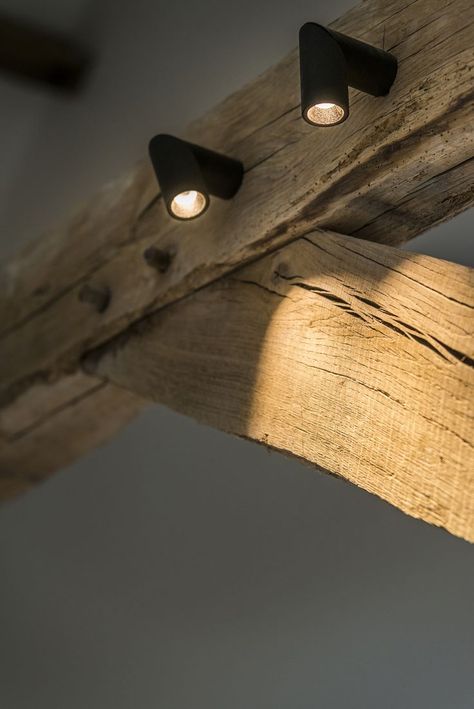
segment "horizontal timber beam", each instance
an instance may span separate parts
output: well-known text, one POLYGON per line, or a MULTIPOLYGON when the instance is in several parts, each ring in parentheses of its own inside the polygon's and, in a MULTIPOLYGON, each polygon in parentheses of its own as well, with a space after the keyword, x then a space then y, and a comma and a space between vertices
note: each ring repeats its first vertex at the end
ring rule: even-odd
POLYGON ((408 513, 474 542, 474 433, 472 404, 474 397, 474 271, 468 268, 348 237, 313 233, 150 317, 86 359, 86 370, 214 427, 265 444, 323 468, 375 494, 408 513))
MULTIPOLYGON (((314 129, 300 119, 298 65, 296 51, 190 126, 184 137, 243 160, 246 172, 241 191, 231 203, 213 205, 203 218, 187 225, 169 220, 147 160, 103 190, 66 225, 36 241, 0 270, 0 475, 12 477, 31 464, 19 454, 18 440, 22 440, 22 450, 31 454, 26 437, 35 435, 36 447, 49 442, 39 434, 56 421, 59 430, 66 411, 73 411, 78 398, 92 407, 98 381, 79 370, 84 353, 126 330, 131 324, 316 228, 322 234, 331 229, 386 244, 400 244, 474 204, 474 134, 471 127, 474 67, 472 40, 474 9, 471 0, 367 0, 332 24, 333 28, 390 50, 399 59, 399 75, 389 96, 379 99, 352 92, 350 120, 331 131, 314 129), (163 272, 149 267, 142 254, 152 246, 168 255, 168 268, 163 272), (94 304, 91 293, 110 293, 110 301, 101 308, 94 304)), ((37 479, 63 464, 45 457, 50 463, 38 466, 37 479)), ((89 449, 85 436, 81 433, 82 447, 72 446, 75 456, 89 449)), ((99 434, 94 428, 90 446, 96 445, 99 434)))
POLYGON ((387 243, 395 243, 412 237, 473 203, 474 147, 471 107, 474 96, 474 51, 472 40, 474 9, 471 0, 394 0, 390 2, 369 0, 335 23, 333 27, 391 49, 401 64, 391 95, 381 99, 359 94, 353 95, 351 119, 332 131, 314 129, 299 118, 299 83, 296 51, 188 129, 188 137, 212 148, 220 149, 245 161, 246 175, 240 192, 231 203, 217 204, 201 219, 188 225, 171 221, 157 196, 156 182, 147 163, 107 189, 66 228, 45 237, 4 268, 2 279, 4 296, 0 304, 0 354, 4 363, 0 388, 5 401, 29 385, 32 377, 47 377, 70 368, 86 348, 107 339, 144 314, 181 297, 237 267, 318 226, 387 243), (100 315, 79 297, 85 284, 109 287, 112 297, 108 309, 100 315), (143 253, 150 245, 169 251, 174 258, 166 274, 157 274, 144 262, 143 253), (454 189, 438 203, 428 187, 448 172, 454 189), (57 322, 74 321, 76 328, 57 328, 57 322))
POLYGON ((27 409, 20 405, 13 409, 9 418, 0 419, 11 435, 0 436, 0 499, 7 499, 24 492, 95 448, 105 443, 136 416, 146 408, 147 402, 128 391, 78 372, 61 380, 62 401, 56 391, 56 409, 42 405, 44 398, 49 399, 48 385, 36 386, 35 396, 28 395, 33 408, 27 409))

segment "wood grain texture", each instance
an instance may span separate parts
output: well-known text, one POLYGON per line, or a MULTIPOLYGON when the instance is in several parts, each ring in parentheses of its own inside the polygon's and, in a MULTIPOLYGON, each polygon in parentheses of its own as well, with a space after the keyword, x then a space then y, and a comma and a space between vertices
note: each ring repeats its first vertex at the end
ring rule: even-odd
MULTIPOLYGON (((43 411, 28 424, 24 419, 15 422, 16 433, 6 436, 4 431, 0 431, 0 500, 12 497, 27 490, 98 446, 106 442, 146 407, 146 401, 130 392, 81 373, 76 375, 73 381, 69 381, 70 388, 69 395, 63 403, 54 410, 43 411)), ((67 387, 63 384, 64 394, 67 387)))
POLYGON ((86 366, 91 372, 224 431, 246 437, 313 463, 375 494, 408 513, 474 542, 474 270, 439 260, 348 237, 312 233, 154 315, 87 359, 86 366))
MULTIPOLYGON (((87 203, 69 223, 35 242, 0 270, 0 441, 4 441, 0 461, 13 461, 12 443, 22 441, 21 448, 33 458, 44 459, 41 476, 54 471, 62 459, 42 450, 53 434, 53 421, 61 428, 61 412, 71 412, 83 399, 93 413, 95 396, 102 397, 101 390, 78 369, 83 355, 149 313, 182 298, 237 268, 312 230, 334 228, 368 239, 392 244, 401 243, 473 204, 474 162, 474 136, 471 126, 474 62, 472 43, 474 8, 470 0, 367 0, 332 24, 334 28, 391 50, 399 59, 400 71, 390 96, 378 100, 352 91, 350 120, 331 132, 313 129, 300 119, 297 51, 294 52, 190 126, 185 137, 243 159, 246 173, 241 191, 231 203, 213 203, 205 217, 189 225, 171 221, 165 213, 148 161, 142 162, 87 203), (166 273, 149 268, 142 255, 151 245, 172 256, 166 273), (111 291, 109 306, 101 312, 81 296, 85 288, 111 291), (39 435, 49 421, 49 434, 39 435)), ((77 455, 97 440, 93 436, 80 446, 70 442, 77 455)), ((16 443, 17 472, 25 459, 16 443)), ((124 416, 124 407, 117 406, 117 431, 124 416)), ((114 426, 109 420, 104 434, 114 426)))
POLYGON ((74 371, 83 352, 111 337, 145 314, 183 296, 317 226, 391 243, 410 238, 472 204, 474 137, 471 127, 474 65, 472 41, 474 10, 471 0, 368 0, 333 24, 335 28, 391 50, 401 62, 398 76, 390 96, 380 99, 352 92, 350 121, 328 132, 309 127, 299 116, 299 87, 296 51, 191 126, 186 137, 241 158, 247 169, 242 189, 231 203, 215 203, 204 217, 190 225, 171 221, 162 207, 150 169, 144 164, 107 189, 67 227, 37 243, 4 268, 2 278, 0 353, 2 364, 0 399, 5 405, 39 382, 53 382, 74 371), (78 296, 85 285, 110 288, 112 296, 109 308, 100 315, 78 296), (153 245, 174 255, 167 273, 158 274, 145 263, 142 252, 153 245))

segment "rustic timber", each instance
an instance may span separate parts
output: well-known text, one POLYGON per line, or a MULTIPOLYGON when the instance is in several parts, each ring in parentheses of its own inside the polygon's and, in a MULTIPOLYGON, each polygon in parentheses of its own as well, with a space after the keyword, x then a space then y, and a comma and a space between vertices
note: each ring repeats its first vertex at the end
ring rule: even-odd
POLYGON ((405 512, 474 542, 474 269, 344 236, 313 233, 250 266, 244 268, 151 317, 86 360, 87 370, 212 426, 254 440, 313 463, 377 495, 405 512))
POLYGON ((123 389, 97 380, 82 373, 61 379, 62 402, 58 393, 56 409, 42 406, 42 400, 48 396, 47 385, 38 385, 35 389, 35 396, 29 398, 34 402, 29 414, 25 407, 17 406, 8 422, 2 421, 9 435, 0 435, 0 499, 7 499, 27 490, 50 475, 68 465, 89 451, 106 442, 146 407, 147 401, 123 389))
POLYGON ((297 51, 192 126, 185 137, 242 159, 247 170, 242 188, 231 204, 216 204, 200 221, 182 225, 170 220, 160 200, 152 201, 158 191, 149 167, 138 167, 132 174, 109 188, 68 227, 31 247, 5 269, 3 277, 5 297, 0 312, 2 338, 0 348, 4 366, 1 389, 7 401, 29 386, 32 377, 53 376, 73 367, 86 347, 106 340, 145 313, 181 297, 237 267, 318 226, 351 234, 363 231, 364 237, 393 243, 398 231, 381 229, 377 219, 405 219, 404 240, 472 204, 472 183, 461 187, 429 217, 419 218, 415 196, 444 172, 456 173, 458 166, 474 175, 474 136, 470 126, 474 70, 472 39, 474 8, 470 0, 391 0, 372 0, 361 5, 334 24, 335 28, 393 51, 401 66, 390 96, 378 100, 360 93, 353 96, 351 120, 328 132, 307 126, 299 115, 297 51), (79 290, 88 282, 93 287, 108 287, 112 295, 109 309, 100 317, 77 298, 79 290), (141 255, 151 246, 176 252, 172 267, 160 278, 148 267, 141 255), (77 328, 57 329, 57 322, 77 321, 77 328))
MULTIPOLYGON (((206 215, 192 224, 175 223, 166 216, 149 163, 144 161, 123 178, 109 185, 67 225, 34 243, 0 271, 0 440, 11 441, 28 426, 41 425, 44 417, 53 416, 65 405, 70 381, 93 392, 97 382, 77 372, 84 353, 111 338, 148 313, 180 299, 238 267, 318 227, 336 229, 372 240, 396 245, 469 207, 474 201, 474 135, 471 128, 474 64, 472 41, 474 7, 469 0, 367 0, 332 25, 336 29, 392 51, 400 63, 399 75, 389 96, 380 100, 353 92, 351 120, 329 132, 307 126, 299 116, 299 83, 296 51, 192 125, 183 137, 244 160, 246 173, 241 191, 230 205, 214 203, 206 215), (88 293, 109 293, 105 307, 92 307, 88 293), (150 264, 150 249, 155 249, 165 267, 150 264)), ((11 469, 10 459, 0 452, 0 469, 11 469)))

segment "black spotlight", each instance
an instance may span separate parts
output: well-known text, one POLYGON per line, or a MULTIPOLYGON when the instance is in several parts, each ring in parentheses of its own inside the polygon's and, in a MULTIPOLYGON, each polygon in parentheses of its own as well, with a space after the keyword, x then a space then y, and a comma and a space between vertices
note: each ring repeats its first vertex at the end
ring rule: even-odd
POLYGON ((149 153, 168 212, 173 218, 187 220, 200 216, 209 206, 209 194, 224 199, 231 199, 240 187, 243 176, 243 165, 239 161, 182 140, 171 135, 159 134, 149 142, 149 153))
POLYGON ((376 97, 388 94, 397 74, 397 59, 387 52, 312 22, 307 22, 301 28, 299 34, 301 93, 302 116, 310 125, 325 126, 333 126, 343 122, 349 115, 348 85, 376 97))

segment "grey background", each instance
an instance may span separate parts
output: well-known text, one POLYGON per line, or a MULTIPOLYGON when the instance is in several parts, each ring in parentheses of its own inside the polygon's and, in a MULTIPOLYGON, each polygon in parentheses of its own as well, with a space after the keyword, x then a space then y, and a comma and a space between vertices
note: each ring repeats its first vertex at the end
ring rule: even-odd
MULTIPOLYGON (((358 489, 258 447, 198 425, 160 407, 152 407, 116 439, 24 497, 0 509, 0 709, 206 708, 213 709, 415 708, 470 709, 474 706, 474 559, 472 546, 408 517, 358 489)), ((308 19, 329 22, 353 4, 351 0, 310 2, 201 0, 181 3, 63 0, 1 0, 0 6, 59 28, 73 30, 98 51, 99 62, 83 94, 67 101, 0 78, 0 252, 2 258, 70 212, 106 180, 125 169, 144 153, 148 137, 159 130, 179 133, 185 124, 280 58, 295 44, 297 26, 308 19)), ((472 265, 472 213, 467 213, 411 243, 412 249, 472 265)))

